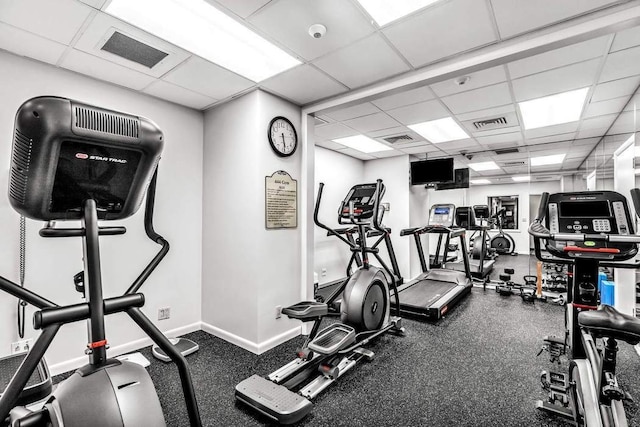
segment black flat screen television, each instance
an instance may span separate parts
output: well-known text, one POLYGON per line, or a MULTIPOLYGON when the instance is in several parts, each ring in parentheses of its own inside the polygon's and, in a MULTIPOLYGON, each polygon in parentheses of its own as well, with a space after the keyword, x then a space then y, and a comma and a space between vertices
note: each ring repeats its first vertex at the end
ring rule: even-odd
POLYGON ((469 188, 469 168, 454 169, 454 178, 453 182, 449 182, 441 183, 436 184, 435 189, 439 190, 458 189, 469 188))
POLYGON ((454 181, 454 163, 453 158, 448 158, 444 159, 439 159, 410 162, 410 173, 411 185, 420 185, 434 183, 450 182, 454 181))

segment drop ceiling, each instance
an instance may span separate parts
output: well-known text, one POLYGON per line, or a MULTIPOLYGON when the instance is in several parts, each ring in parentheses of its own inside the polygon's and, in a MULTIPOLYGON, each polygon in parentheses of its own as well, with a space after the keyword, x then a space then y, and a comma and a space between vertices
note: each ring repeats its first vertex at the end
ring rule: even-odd
MULTIPOLYGON (((637 3, 633 0, 442 0, 381 27, 376 24, 356 0, 205 0, 298 59, 302 64, 258 83, 247 79, 104 13, 108 0, 4 0, 0 2, 0 49, 25 56, 195 109, 206 110, 259 87, 302 106, 409 73, 490 45, 497 45, 541 29, 637 3), (99 49, 115 31, 169 54, 158 65, 148 68, 99 49), (322 22, 328 30, 321 40, 308 36, 309 25, 322 22)), ((461 165, 468 161, 460 152, 472 153, 474 162, 495 157, 490 150, 517 146, 519 152, 496 157, 502 173, 518 173, 521 169, 516 165, 538 151, 552 154, 564 149, 568 154, 561 170, 576 169, 606 133, 625 131, 633 112, 622 113, 640 85, 640 29, 630 29, 533 57, 475 72, 464 86, 445 81, 318 116, 316 131, 317 144, 362 159, 402 155, 456 156, 461 165), (590 87, 587 102, 579 122, 528 131, 523 130, 517 102, 579 87, 590 87), (470 139, 433 145, 405 127, 409 124, 451 116, 469 132, 470 139), (384 142, 384 138, 406 135, 414 140, 399 139, 393 146, 395 150, 367 155, 338 145, 331 140, 361 133, 384 142), (506 117, 508 124, 500 128, 477 130, 472 122, 497 116, 506 117)))

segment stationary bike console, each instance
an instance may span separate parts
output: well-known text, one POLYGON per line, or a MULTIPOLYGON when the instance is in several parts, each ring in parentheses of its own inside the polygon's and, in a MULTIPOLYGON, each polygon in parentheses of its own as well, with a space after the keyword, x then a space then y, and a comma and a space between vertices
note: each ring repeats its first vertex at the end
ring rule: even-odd
POLYGON ((352 187, 345 198, 341 203, 338 213, 340 223, 343 224, 343 220, 351 223, 362 220, 367 220, 373 217, 376 199, 381 199, 385 191, 384 185, 380 183, 380 193, 379 198, 376 193, 377 183, 361 184, 352 187))

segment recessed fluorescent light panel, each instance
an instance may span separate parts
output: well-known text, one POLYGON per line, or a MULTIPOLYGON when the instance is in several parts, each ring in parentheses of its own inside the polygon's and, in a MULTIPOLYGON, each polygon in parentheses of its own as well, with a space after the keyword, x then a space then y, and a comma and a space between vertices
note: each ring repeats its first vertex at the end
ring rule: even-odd
POLYGON ((540 166, 558 164, 562 163, 566 155, 567 154, 558 154, 556 155, 552 155, 536 157, 531 158, 530 162, 532 166, 540 166))
POLYGON ((524 125, 526 130, 566 123, 573 122, 579 120, 589 87, 562 93, 519 103, 520 110, 523 118, 524 125))
POLYGON ((439 143, 469 138, 465 131, 455 122, 452 117, 445 118, 407 126, 428 140, 433 143, 439 143))
POLYGON ((486 161, 488 162, 470 163, 469 162, 468 166, 475 171, 484 171, 500 169, 498 165, 493 161, 486 161))
POLYGON ((214 7, 205 0, 175 1, 171 0, 112 0, 103 11, 111 15, 219 65, 256 82, 263 80, 300 64, 298 60, 214 7))
POLYGON ((529 182, 530 180, 530 176, 526 175, 524 176, 513 176, 512 179, 515 182, 529 182))
POLYGON ((336 139, 332 140, 335 142, 364 153, 380 152, 383 151, 393 150, 393 148, 379 142, 363 135, 354 136, 336 139))
POLYGON ((379 26, 383 26, 402 17, 403 17, 440 0, 358 0, 362 6, 376 22, 379 26))
POLYGON ((487 179, 476 179, 474 180, 470 180, 470 183, 473 184, 479 185, 482 184, 491 184, 491 181, 487 179))

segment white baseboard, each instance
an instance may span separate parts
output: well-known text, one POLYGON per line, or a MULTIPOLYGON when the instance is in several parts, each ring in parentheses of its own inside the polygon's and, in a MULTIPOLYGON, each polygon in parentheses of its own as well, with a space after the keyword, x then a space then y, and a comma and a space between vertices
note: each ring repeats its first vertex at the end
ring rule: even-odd
MULTIPOLYGON (((146 337, 109 348, 108 353, 108 357, 115 357, 127 353, 132 352, 151 345, 153 342, 149 337, 146 337)), ((50 373, 53 376, 77 369, 87 363, 87 356, 84 356, 72 359, 49 366, 50 373)), ((163 332, 167 337, 175 337, 196 331, 201 330, 201 322, 196 322, 191 324, 163 332)))
POLYGON ((301 334, 301 328, 298 326, 289 330, 261 343, 256 343, 234 334, 204 322, 202 324, 202 330, 255 354, 261 354, 297 336, 301 334))

